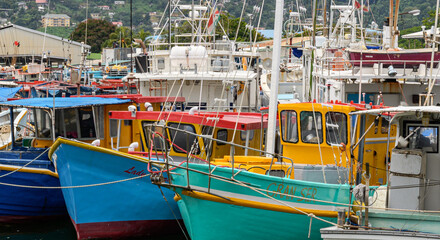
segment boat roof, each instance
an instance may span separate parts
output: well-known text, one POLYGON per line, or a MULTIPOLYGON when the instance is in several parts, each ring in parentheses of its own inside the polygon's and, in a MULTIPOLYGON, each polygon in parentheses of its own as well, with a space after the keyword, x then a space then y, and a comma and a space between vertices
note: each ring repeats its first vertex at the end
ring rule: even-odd
POLYGON ((0 107, 18 107, 35 108, 50 109, 55 108, 59 109, 70 108, 75 108, 92 106, 96 106, 118 104, 127 103, 132 101, 127 99, 109 98, 93 97, 81 98, 70 98, 56 97, 54 98, 33 98, 23 99, 5 102, 0 103, 0 107))
POLYGON ((8 98, 14 97, 17 92, 22 89, 22 86, 17 86, 19 87, 10 88, 6 87, 2 88, 0 88, 0 101, 2 102, 7 101, 8 98))
MULTIPOLYGON (((142 96, 142 94, 109 94, 107 95, 95 95, 95 97, 108 98, 112 98, 127 99, 133 101, 137 103, 147 103, 145 102, 153 103, 174 102, 180 103, 185 102, 185 97, 177 97, 157 96, 142 96)), ((70 96, 73 97, 89 97, 87 96, 81 95, 79 96, 70 96)))
POLYGON ((360 111, 349 113, 352 115, 374 114, 387 113, 412 113, 419 112, 436 113, 440 113, 440 106, 397 106, 399 107, 394 107, 379 109, 375 109, 360 111))
POLYGON ((196 112, 195 114, 191 114, 188 112, 171 112, 149 111, 138 111, 133 118, 131 111, 110 111, 110 119, 131 120, 135 120, 158 121, 163 120, 167 121, 201 125, 227 129, 247 130, 260 129, 261 127, 266 128, 268 119, 266 114, 262 120, 262 113, 247 113, 225 112, 196 112))

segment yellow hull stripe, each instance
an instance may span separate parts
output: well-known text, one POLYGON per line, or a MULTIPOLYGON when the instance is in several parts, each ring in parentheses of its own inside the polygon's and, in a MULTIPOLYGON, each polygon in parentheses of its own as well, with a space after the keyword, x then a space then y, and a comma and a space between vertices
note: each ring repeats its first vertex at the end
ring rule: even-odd
MULTIPOLYGON (((294 208, 286 206, 279 206, 281 205, 263 203, 235 198, 230 198, 226 199, 211 194, 199 192, 194 190, 192 191, 187 190, 183 190, 181 194, 194 198, 210 201, 228 204, 250 208, 254 208, 272 211, 278 212, 282 212, 296 214, 304 214, 300 211, 306 212, 308 214, 314 214, 315 216, 324 217, 337 218, 337 212, 333 211, 321 210, 301 208, 294 208)), ((180 200, 180 197, 176 198, 180 200)))
POLYGON ((0 170, 5 171, 14 171, 28 173, 40 174, 47 175, 58 178, 58 174, 47 169, 29 168, 21 168, 21 166, 20 166, 1 165, 0 166, 0 170))
POLYGON ((53 162, 52 157, 56 149, 62 144, 70 145, 73 146, 85 149, 92 151, 123 157, 142 162, 148 162, 148 159, 147 159, 133 155, 127 153, 116 151, 114 150, 101 147, 97 147, 86 143, 71 140, 59 137, 60 138, 57 138, 55 142, 50 149, 48 154, 51 161, 53 162))

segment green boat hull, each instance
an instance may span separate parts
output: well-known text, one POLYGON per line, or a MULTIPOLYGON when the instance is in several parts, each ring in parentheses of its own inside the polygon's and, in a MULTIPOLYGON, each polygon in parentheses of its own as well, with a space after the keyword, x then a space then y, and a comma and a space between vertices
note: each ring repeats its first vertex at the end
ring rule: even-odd
POLYGON ((217 168, 213 171, 208 165, 198 164, 189 164, 189 169, 196 170, 174 169, 171 181, 174 187, 170 187, 179 195, 177 202, 186 227, 192 240, 225 239, 308 239, 320 239, 320 229, 332 225, 328 222, 336 223, 337 209, 345 206, 349 201, 349 184, 326 184, 314 182, 310 182, 270 176, 235 170, 234 180, 231 180, 232 168, 217 168), (209 179, 206 173, 210 172, 217 177, 209 179), (321 219, 311 218, 316 215, 321 219))

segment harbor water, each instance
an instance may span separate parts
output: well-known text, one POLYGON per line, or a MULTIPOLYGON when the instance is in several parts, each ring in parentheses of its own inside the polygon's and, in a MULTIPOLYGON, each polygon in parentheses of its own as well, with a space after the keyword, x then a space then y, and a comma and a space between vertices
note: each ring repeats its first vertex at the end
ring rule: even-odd
MULTIPOLYGON (((67 216, 63 218, 58 218, 50 220, 38 221, 16 224, 6 224, 0 223, 0 239, 3 240, 76 240, 76 233, 70 219, 67 216)), ((185 236, 182 234, 178 235, 157 237, 152 238, 150 237, 135 238, 138 239, 165 240, 184 240, 185 236)), ((133 238, 126 238, 129 239, 135 239, 133 238)))

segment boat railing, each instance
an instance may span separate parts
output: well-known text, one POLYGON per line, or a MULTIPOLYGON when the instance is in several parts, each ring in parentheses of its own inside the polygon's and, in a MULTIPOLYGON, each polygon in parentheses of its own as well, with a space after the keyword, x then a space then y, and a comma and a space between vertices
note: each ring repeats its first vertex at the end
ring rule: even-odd
MULTIPOLYGON (((324 57, 316 60, 315 71, 314 75, 325 77, 333 77, 340 78, 356 76, 360 74, 360 70, 362 67, 362 73, 366 76, 370 76, 380 78, 384 77, 387 78, 418 78, 425 79, 430 77, 430 71, 431 61, 421 60, 349 60, 344 58, 330 57, 324 57), (395 76, 389 76, 388 72, 390 66, 398 72, 395 76)), ((440 68, 439 61, 433 61, 433 68, 440 68)))
MULTIPOLYGON (((210 135, 203 135, 184 130, 182 129, 164 125, 161 125, 161 127, 186 134, 188 136, 192 136, 213 142, 213 141, 231 146, 230 155, 231 159, 230 159, 232 171, 232 178, 245 169, 239 167, 235 167, 234 160, 235 151, 233 150, 236 148, 242 148, 260 153, 262 155, 271 156, 272 159, 270 165, 269 169, 265 169, 267 174, 274 175, 270 174, 274 163, 278 162, 290 164, 285 174, 278 177, 290 178, 294 168, 294 163, 293 159, 280 155, 276 153, 269 153, 262 149, 258 149, 227 141, 222 140, 215 138, 210 135), (234 171, 238 170, 238 172, 234 171)), ((165 156, 164 155, 165 161, 156 161, 150 157, 149 159, 153 164, 156 163, 163 166, 164 162, 165 163, 164 167, 166 168, 161 171, 155 173, 161 176, 153 176, 152 181, 163 178, 163 174, 166 173, 169 177, 172 173, 169 171, 175 168, 182 168, 189 172, 190 171, 194 171, 202 173, 196 170, 189 168, 190 159, 194 158, 199 159, 191 152, 195 148, 194 144, 197 142, 195 140, 192 144, 190 148, 189 144, 190 144, 187 140, 187 149, 191 149, 189 151, 185 150, 185 152, 187 155, 186 165, 182 167, 182 163, 177 163, 173 161, 169 162, 170 158, 169 155, 165 156)), ((209 152, 204 162, 207 164, 212 165, 212 170, 220 166, 212 164, 209 158, 209 152)), ((160 136, 162 142, 166 142, 163 136, 157 134, 154 136, 160 136)), ((172 185, 172 180, 170 177, 167 185, 172 185)), ((212 177, 211 173, 203 173, 209 176, 209 180, 212 177)), ((188 188, 190 188, 188 181, 188 188)))

